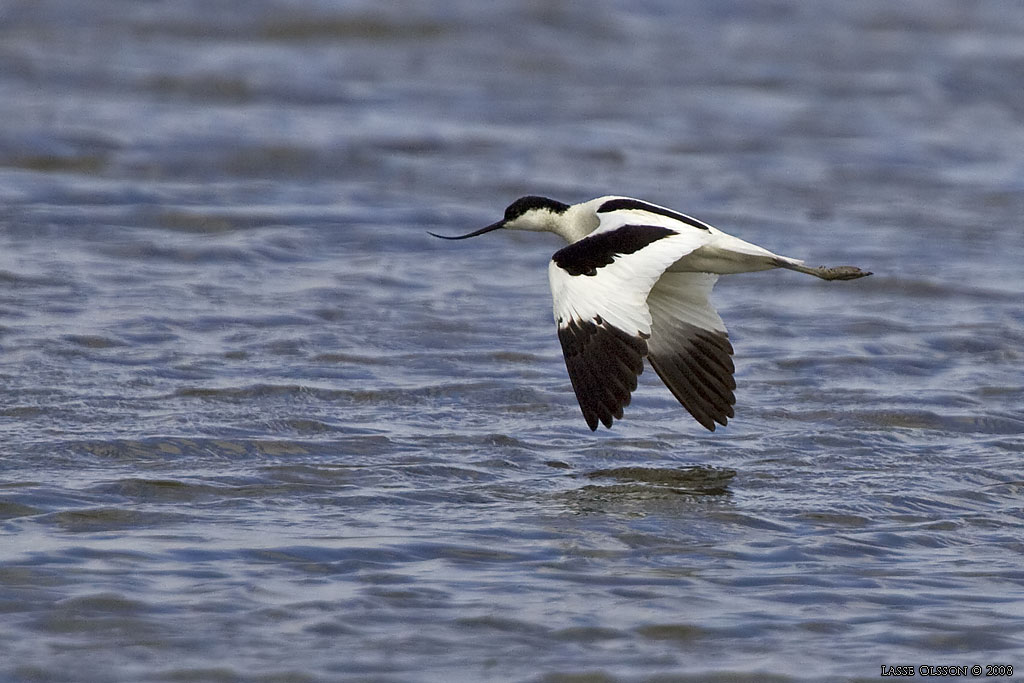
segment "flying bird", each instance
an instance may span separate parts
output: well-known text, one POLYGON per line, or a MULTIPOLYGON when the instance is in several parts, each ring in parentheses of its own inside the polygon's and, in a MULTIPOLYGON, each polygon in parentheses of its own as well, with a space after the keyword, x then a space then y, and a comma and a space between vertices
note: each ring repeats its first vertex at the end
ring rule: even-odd
POLYGON ((852 280, 872 274, 853 266, 807 267, 802 260, 782 256, 732 236, 690 216, 642 200, 620 196, 605 196, 572 205, 539 196, 523 196, 508 206, 502 220, 462 236, 431 235, 445 239, 465 239, 501 229, 555 232, 569 243, 554 253, 548 269, 559 338, 570 380, 588 427, 596 431, 599 422, 610 428, 629 403, 646 358, 673 395, 702 426, 712 431, 734 416, 735 390, 733 351, 725 325, 708 298, 719 275, 783 268, 829 280, 852 280))

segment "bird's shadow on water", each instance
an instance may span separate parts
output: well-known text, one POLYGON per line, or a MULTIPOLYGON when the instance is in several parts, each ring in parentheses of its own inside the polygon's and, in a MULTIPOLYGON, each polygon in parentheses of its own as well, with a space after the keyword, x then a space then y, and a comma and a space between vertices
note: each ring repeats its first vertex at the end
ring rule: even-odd
POLYGON ((602 513, 614 511, 642 513, 645 508, 679 504, 689 504, 702 499, 732 496, 728 486, 737 473, 733 469, 698 465, 678 468, 663 468, 630 466, 600 469, 572 476, 594 482, 562 493, 561 498, 570 508, 580 513, 602 513))

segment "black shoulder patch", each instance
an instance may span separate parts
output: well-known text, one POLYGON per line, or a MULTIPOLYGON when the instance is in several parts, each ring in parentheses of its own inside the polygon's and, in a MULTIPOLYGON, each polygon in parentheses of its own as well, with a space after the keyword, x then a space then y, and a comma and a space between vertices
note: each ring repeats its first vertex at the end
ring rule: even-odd
POLYGON ((606 213, 618 210, 640 210, 670 218, 699 229, 708 230, 708 226, 697 220, 683 214, 639 200, 630 198, 617 198, 606 201, 597 209, 597 213, 606 213))
POLYGON ((670 229, 658 226, 640 225, 625 225, 614 230, 591 235, 557 251, 552 257, 557 266, 574 276, 582 275, 596 276, 599 268, 611 264, 616 256, 634 253, 660 239, 677 233, 670 229))

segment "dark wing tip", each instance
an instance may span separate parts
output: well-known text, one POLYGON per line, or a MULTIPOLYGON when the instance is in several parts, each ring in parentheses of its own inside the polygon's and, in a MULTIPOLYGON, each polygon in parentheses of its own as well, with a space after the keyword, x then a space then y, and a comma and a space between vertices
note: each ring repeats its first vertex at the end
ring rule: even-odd
POLYGON ((629 404, 632 391, 637 387, 637 376, 643 371, 643 359, 647 352, 647 345, 642 337, 634 337, 603 321, 580 321, 571 319, 558 327, 558 334, 570 380, 585 420, 592 431, 596 431, 598 423, 610 429, 614 420, 623 418, 623 408, 629 404))
POLYGON ((675 397, 698 423, 710 431, 715 431, 716 423, 725 426, 734 415, 735 396, 733 392, 736 386, 733 376, 734 366, 731 357, 733 349, 725 333, 705 330, 691 326, 685 340, 672 348, 652 347, 649 357, 652 366, 675 397))

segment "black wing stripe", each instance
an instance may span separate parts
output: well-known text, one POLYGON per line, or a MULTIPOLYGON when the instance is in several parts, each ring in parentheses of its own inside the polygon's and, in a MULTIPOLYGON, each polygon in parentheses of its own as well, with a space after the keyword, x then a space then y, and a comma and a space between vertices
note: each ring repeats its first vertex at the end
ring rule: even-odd
POLYGON ((674 219, 692 227, 708 231, 709 226, 691 217, 654 204, 635 199, 622 197, 609 200, 605 202, 597 209, 597 213, 605 213, 620 210, 640 210, 674 219))
POLYGON ((585 419, 591 430, 596 430, 598 422, 610 428, 614 419, 621 419, 624 407, 630 403, 631 395, 637 385, 637 375, 643 371, 643 358, 647 352, 647 343, 643 338, 631 336, 603 321, 584 321, 570 320, 559 325, 558 334, 570 379, 585 419))

